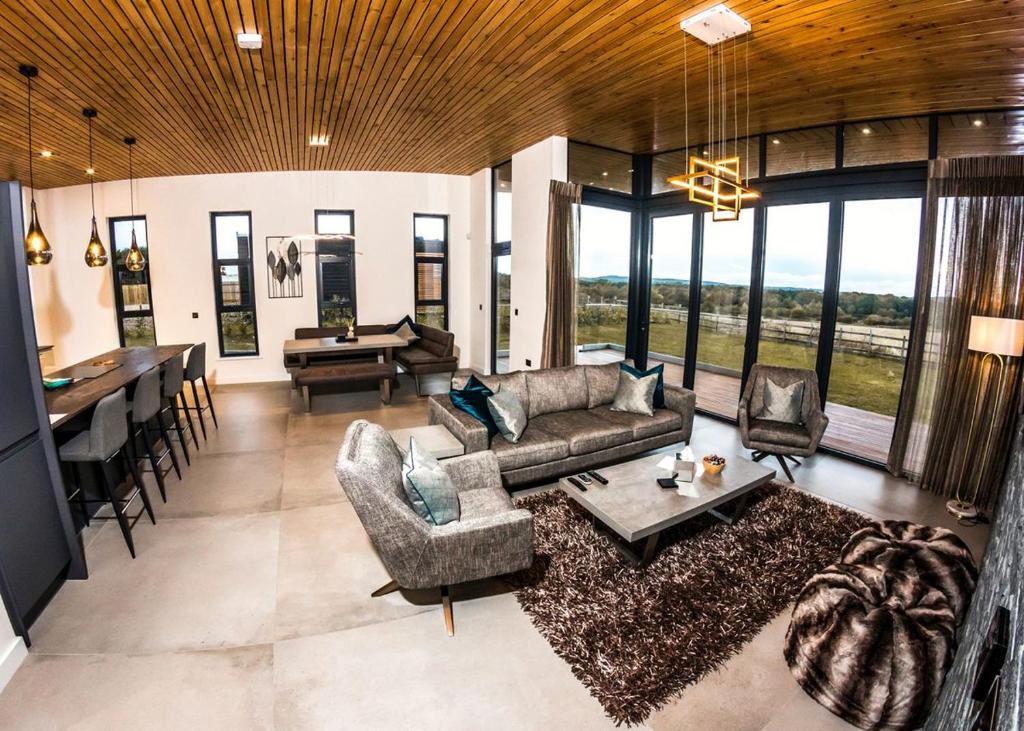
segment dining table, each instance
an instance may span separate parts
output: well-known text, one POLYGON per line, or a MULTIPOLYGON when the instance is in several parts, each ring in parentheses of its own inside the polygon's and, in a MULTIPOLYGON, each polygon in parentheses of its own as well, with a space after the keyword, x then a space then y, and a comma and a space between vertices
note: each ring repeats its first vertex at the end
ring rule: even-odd
POLYGON ((391 362, 393 349, 405 347, 409 344, 406 339, 394 334, 367 334, 351 340, 338 340, 334 337, 295 339, 285 340, 283 347, 284 356, 296 356, 300 369, 308 366, 309 355, 321 355, 364 353, 372 352, 377 354, 378 362, 391 362))
POLYGON ((46 374, 46 380, 51 381, 67 378, 74 379, 72 383, 55 389, 45 390, 45 400, 50 419, 51 430, 55 430, 94 407, 102 398, 132 384, 143 374, 152 368, 161 366, 172 358, 190 349, 193 344, 174 344, 168 345, 121 347, 64 368, 46 374))

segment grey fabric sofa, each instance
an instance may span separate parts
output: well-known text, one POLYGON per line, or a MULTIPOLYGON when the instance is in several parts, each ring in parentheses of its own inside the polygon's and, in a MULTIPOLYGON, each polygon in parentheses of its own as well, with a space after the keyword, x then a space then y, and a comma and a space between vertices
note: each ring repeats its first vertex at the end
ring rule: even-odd
POLYGON ((390 434, 380 426, 358 419, 348 428, 336 461, 336 476, 393 581, 372 593, 377 596, 399 589, 441 588, 446 624, 450 635, 455 633, 448 587, 453 584, 510 573, 529 567, 533 558, 533 524, 531 512, 514 507, 507 492, 503 489, 495 456, 487 451, 447 460, 441 463, 458 490, 461 515, 459 520, 440 526, 431 525, 414 512, 407 499, 402 483, 402 455, 390 434))
POLYGON ((743 447, 754 451, 753 459, 758 462, 768 456, 775 456, 790 481, 794 481, 787 459, 799 466, 800 462, 795 458, 811 456, 815 453, 830 420, 821 407, 818 380, 815 372, 811 370, 759 364, 753 364, 752 368, 738 406, 738 424, 743 447), (780 386, 788 386, 798 381, 804 383, 800 425, 756 418, 763 411, 765 381, 769 378, 780 386))
POLYGON ((506 488, 556 476, 570 474, 632 456, 656 448, 689 441, 694 418, 695 394, 687 389, 665 384, 666 408, 656 410, 654 417, 610 411, 618 380, 619 364, 603 365, 584 365, 552 369, 519 371, 507 374, 477 377, 491 389, 504 388, 515 392, 528 416, 529 423, 520 441, 514 445, 499 435, 489 440, 486 427, 472 416, 453 406, 448 395, 433 395, 429 401, 430 424, 443 424, 464 446, 467 453, 489 450, 495 455, 506 488))

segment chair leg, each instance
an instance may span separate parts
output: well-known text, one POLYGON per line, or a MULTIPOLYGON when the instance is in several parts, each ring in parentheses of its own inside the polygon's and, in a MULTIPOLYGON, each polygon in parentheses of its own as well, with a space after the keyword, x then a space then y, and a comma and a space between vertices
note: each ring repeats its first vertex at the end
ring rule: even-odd
POLYGON ((791 483, 795 482, 794 478, 786 461, 782 455, 775 454, 777 460, 781 466, 788 479, 791 483))
POLYGON ((209 409, 214 422, 215 428, 219 429, 213 401, 206 377, 204 374, 201 378, 209 409))
POLYGON ((136 556, 135 549, 130 527, 122 509, 115 496, 116 482, 112 467, 108 459, 100 463, 103 478, 101 481, 105 494, 114 511, 115 517, 118 523, 133 560, 136 556))
POLYGON ((420 378, 419 374, 414 374, 415 390, 418 397, 422 395, 421 390, 420 378))
POLYGON ((71 463, 70 468, 72 475, 76 478, 77 484, 77 503, 82 514, 83 524, 87 528, 90 524, 90 517, 88 512, 88 508, 83 487, 84 483, 81 466, 75 463, 71 463))
POLYGON ((454 635, 454 627, 453 614, 449 590, 449 586, 445 585, 441 587, 442 600, 445 623, 448 636, 453 637, 454 635))
POLYGON ((400 588, 397 581, 392 580, 386 584, 371 593, 371 597, 377 598, 394 592, 400 588))
POLYGON ((168 402, 175 430, 178 436, 179 443, 183 451, 185 459, 187 465, 191 465, 190 458, 180 417, 178 410, 178 406, 175 397, 168 398, 168 402))
POLYGON ((152 524, 156 524, 155 515, 140 471, 136 459, 130 458, 125 454, 125 457, 128 464, 128 468, 139 491, 145 509, 152 524))
POLYGON ((158 412, 156 419, 158 423, 159 430, 163 441, 168 451, 174 470, 180 482, 182 475, 179 462, 170 439, 166 424, 163 419, 163 412, 158 412))
POLYGON ((752 454, 752 460, 756 462, 760 462, 762 460, 766 457, 769 456, 768 453, 756 450, 752 454))
POLYGON ((181 404, 188 427, 191 434, 193 444, 198 452, 199 448, 196 431, 194 425, 183 387, 181 392, 175 396, 175 403, 180 398, 181 404))
POLYGON ((193 396, 194 410, 196 411, 204 438, 204 442, 207 438, 207 432, 205 426, 205 421, 203 416, 203 412, 199 398, 198 391, 194 381, 189 381, 193 396))
POLYGON ((155 450, 151 436, 145 422, 141 423, 141 431, 148 458, 153 470, 163 502, 167 502, 166 490, 160 466, 156 456, 155 450))

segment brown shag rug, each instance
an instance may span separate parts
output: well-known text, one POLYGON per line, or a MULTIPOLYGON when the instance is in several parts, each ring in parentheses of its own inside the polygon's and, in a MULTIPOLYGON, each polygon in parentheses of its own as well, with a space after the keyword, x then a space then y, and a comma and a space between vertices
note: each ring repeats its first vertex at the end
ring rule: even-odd
POLYGON ((731 527, 709 516, 697 517, 661 535, 657 557, 646 567, 638 568, 628 565, 603 534, 596 534, 589 515, 559 490, 519 498, 516 503, 534 514, 536 560, 531 568, 512 577, 519 603, 548 642, 616 723, 638 724, 683 689, 724 663, 795 599, 806 580, 835 561, 850 535, 870 522, 864 516, 819 500, 794 488, 772 483, 751 496, 745 515, 731 527))

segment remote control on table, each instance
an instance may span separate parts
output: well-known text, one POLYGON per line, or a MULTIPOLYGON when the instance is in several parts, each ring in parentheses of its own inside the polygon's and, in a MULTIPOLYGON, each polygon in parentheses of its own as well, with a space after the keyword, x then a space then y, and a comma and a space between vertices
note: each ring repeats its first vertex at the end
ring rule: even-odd
POLYGON ((587 474, 595 480, 596 480, 603 485, 608 485, 609 481, 599 473, 595 471, 588 471, 587 474))
POLYGON ((581 491, 585 492, 587 489, 581 482, 574 477, 569 476, 567 479, 568 482, 576 487, 581 491))
POLYGON ((589 487, 592 483, 592 479, 588 475, 584 473, 579 473, 576 477, 583 483, 589 487))

